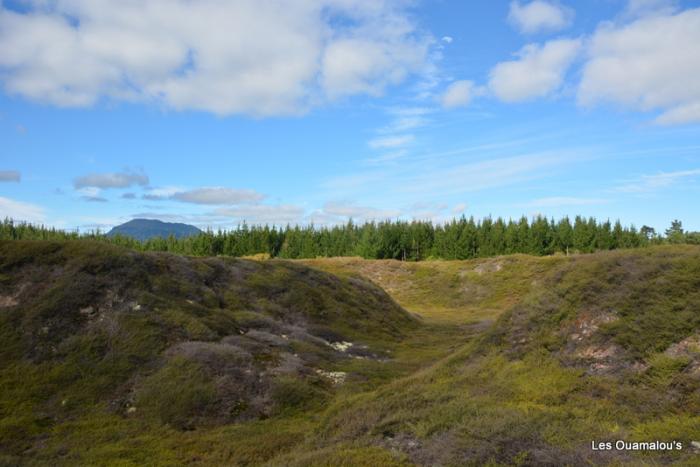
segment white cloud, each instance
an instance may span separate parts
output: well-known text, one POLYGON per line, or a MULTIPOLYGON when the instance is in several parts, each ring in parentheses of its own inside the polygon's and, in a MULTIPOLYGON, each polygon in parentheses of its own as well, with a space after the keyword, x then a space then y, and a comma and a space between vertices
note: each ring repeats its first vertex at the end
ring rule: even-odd
POLYGON ((241 223, 244 221, 249 224, 272 224, 276 225, 293 224, 301 223, 304 212, 304 208, 293 205, 265 205, 259 204, 216 209, 212 214, 216 216, 220 216, 230 218, 235 222, 241 223))
POLYGON ((522 206, 540 208, 548 208, 578 206, 595 205, 607 203, 609 200, 598 198, 561 197, 547 197, 534 200, 522 206))
POLYGON ((136 185, 145 186, 150 182, 147 174, 128 171, 118 173, 94 173, 79 177, 74 180, 74 186, 76 189, 91 188, 98 188, 102 189, 109 188, 124 188, 136 185))
POLYGON ((451 44, 453 42, 453 38, 450 36, 444 36, 440 39, 444 42, 448 44, 451 44))
POLYGON ((44 210, 42 207, 32 204, 18 201, 3 197, 0 197, 0 217, 4 218, 8 217, 16 221, 23 221, 36 223, 45 222, 45 215, 44 210))
POLYGON ((4 171, 0 171, 0 182, 20 182, 21 178, 21 176, 20 172, 12 170, 2 170, 4 171))
POLYGON ((643 175, 637 179, 628 182, 616 188, 615 191, 629 193, 647 193, 672 186, 684 180, 687 180, 700 175, 700 169, 685 170, 670 172, 663 172, 652 175, 643 175))
POLYGON ((86 187, 77 188, 76 190, 82 200, 90 202, 98 202, 103 203, 109 201, 101 195, 102 190, 94 186, 84 186, 86 187))
POLYGON ((347 223, 351 219, 357 223, 369 221, 382 221, 399 217, 402 213, 398 210, 386 209, 380 209, 358 205, 352 202, 340 201, 326 202, 323 207, 312 212, 305 217, 305 223, 320 226, 329 226, 343 224, 347 223))
POLYGON ((165 187, 153 188, 149 189, 146 193, 142 195, 142 198, 146 200, 156 201, 170 199, 174 194, 186 191, 184 188, 175 186, 167 186, 165 187))
POLYGON ((348 219, 350 218, 361 221, 368 220, 383 220, 397 217, 401 215, 401 212, 397 210, 377 209, 372 207, 360 206, 352 203, 342 202, 329 202, 324 205, 323 210, 324 213, 329 215, 348 219))
POLYGON ((394 151, 383 154, 377 157, 368 158, 363 161, 368 165, 379 165, 394 164, 398 160, 404 158, 409 152, 405 149, 400 149, 395 151, 394 151))
POLYGON ((412 220, 429 221, 438 221, 438 222, 444 218, 443 213, 448 206, 446 204, 439 202, 415 202, 405 214, 409 215, 412 220))
POLYGON ((627 18, 642 17, 652 15, 667 14, 671 14, 677 11, 678 7, 678 1, 674 0, 629 0, 626 8, 624 14, 627 18))
POLYGON ((543 45, 531 44, 527 45, 517 53, 519 59, 498 64, 491 70, 488 87, 501 100, 507 102, 518 102, 549 95, 561 87, 567 70, 580 51, 582 41, 575 39, 560 39, 547 42, 543 45))
POLYGON ((205 187, 187 191, 173 193, 169 198, 179 201, 197 204, 220 205, 233 204, 252 203, 260 201, 265 198, 265 196, 253 190, 238 189, 234 189, 222 187, 205 187))
POLYGON ((546 176, 552 168, 571 161, 575 158, 565 151, 553 151, 549 152, 526 154, 510 157, 505 157, 440 167, 434 170, 424 170, 416 173, 411 177, 399 181, 401 190, 410 193, 429 193, 435 196, 440 195, 445 196, 486 190, 509 185, 546 176))
POLYGON ((87 186, 85 187, 81 187, 76 189, 76 191, 80 194, 85 197, 96 197, 100 195, 101 193, 101 189, 93 186, 87 186))
POLYGON ((523 33, 530 34, 545 31, 556 31, 561 30, 569 26, 573 20, 574 14, 573 10, 552 1, 535 0, 523 5, 520 1, 511 1, 508 20, 523 33))
POLYGON ((398 0, 324 0, 287 2, 283 0, 240 0, 233 2, 217 0, 182 1, 152 0, 121 2, 106 0, 28 1, 27 11, 14 11, 0 3, 0 68, 5 89, 10 93, 61 106, 91 106, 102 99, 155 102, 170 108, 202 110, 222 115, 240 113, 261 116, 299 113, 324 100, 357 94, 380 95, 386 86, 399 83, 411 74, 421 72, 429 59, 428 49, 434 40, 418 31, 406 12, 406 2, 398 0))
POLYGON ((681 104, 666 111, 655 119, 656 123, 663 125, 669 125, 684 124, 692 122, 700 122, 700 100, 686 104, 681 104))
POLYGON ((432 201, 443 200, 450 196, 454 196, 493 189, 551 176, 554 170, 588 157, 587 153, 577 150, 560 149, 545 152, 523 153, 509 157, 486 156, 481 160, 474 161, 472 157, 459 157, 457 151, 453 152, 454 157, 442 158, 439 153, 434 156, 405 157, 400 165, 388 167, 382 166, 378 169, 346 174, 328 179, 322 185, 327 191, 327 198, 344 199, 354 197, 364 197, 371 199, 381 193, 395 201, 432 201))
POLYGON ((190 189, 174 186, 168 186, 166 187, 154 188, 142 195, 142 199, 153 201, 178 201, 188 203, 204 205, 229 205, 255 203, 263 200, 266 196, 253 190, 222 187, 203 187, 190 189))
POLYGON ((430 119, 426 117, 433 112, 433 109, 424 107, 405 107, 390 109, 388 113, 392 116, 392 120, 390 124, 385 127, 378 130, 378 133, 384 134, 393 133, 399 133, 428 125, 430 122, 430 119))
POLYGON ((368 142, 369 146, 373 149, 378 149, 397 148, 408 144, 414 141, 415 138, 414 135, 408 134, 406 135, 401 135, 382 137, 373 139, 368 142))
POLYGON ((468 207, 466 203, 458 203, 453 207, 451 211, 453 215, 458 215, 462 214, 466 211, 468 207))
POLYGON ((450 84, 441 98, 441 103, 444 108, 453 108, 467 106, 470 102, 474 93, 474 84, 472 81, 460 80, 461 81, 456 81, 450 84))
POLYGON ((578 92, 578 103, 588 106, 601 102, 612 102, 631 109, 644 111, 661 110, 656 122, 662 124, 677 124, 693 122, 700 122, 700 20, 700 7, 675 14, 666 14, 645 17, 621 26, 608 23, 597 29, 590 42, 589 57, 584 67, 582 79, 578 92))

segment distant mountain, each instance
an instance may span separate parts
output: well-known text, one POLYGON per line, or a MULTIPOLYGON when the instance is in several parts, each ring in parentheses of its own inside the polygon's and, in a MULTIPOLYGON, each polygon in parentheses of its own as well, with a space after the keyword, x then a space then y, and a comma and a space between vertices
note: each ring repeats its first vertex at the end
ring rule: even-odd
POLYGON ((176 238, 181 238, 201 234, 201 230, 193 226, 181 223, 169 223, 151 219, 134 219, 130 221, 115 227, 106 235, 109 237, 119 235, 131 237, 140 240, 145 240, 156 237, 168 238, 171 234, 176 238))

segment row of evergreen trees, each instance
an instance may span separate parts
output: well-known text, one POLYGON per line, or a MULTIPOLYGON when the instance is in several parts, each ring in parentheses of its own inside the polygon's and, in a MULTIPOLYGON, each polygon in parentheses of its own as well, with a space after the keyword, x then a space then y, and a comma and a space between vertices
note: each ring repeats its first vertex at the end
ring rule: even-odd
POLYGON ((200 235, 181 239, 170 237, 139 241, 126 237, 107 237, 98 231, 82 234, 5 220, 0 226, 0 239, 50 239, 70 240, 89 239, 108 242, 143 251, 165 251, 196 256, 212 256, 221 255, 238 257, 260 254, 289 259, 343 256, 358 256, 369 259, 395 259, 416 261, 430 258, 441 259, 466 259, 516 253, 537 255, 631 248, 663 243, 700 243, 700 234, 683 232, 681 221, 675 221, 663 237, 650 228, 645 226, 638 230, 633 226, 624 228, 619 221, 615 223, 577 216, 572 223, 567 216, 557 222, 539 216, 531 220, 524 217, 518 220, 459 218, 445 224, 437 224, 421 221, 390 221, 357 225, 351 221, 346 224, 327 228, 288 226, 284 229, 266 226, 249 226, 245 223, 234 230, 214 232, 210 230, 200 235))

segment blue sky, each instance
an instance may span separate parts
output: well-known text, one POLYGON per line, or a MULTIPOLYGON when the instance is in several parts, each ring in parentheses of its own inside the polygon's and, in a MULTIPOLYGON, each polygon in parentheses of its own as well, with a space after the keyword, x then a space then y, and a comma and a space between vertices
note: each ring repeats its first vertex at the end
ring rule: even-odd
POLYGON ((513 1, 302 0, 291 3, 278 0, 200 1, 0 0, 0 215, 66 228, 105 229, 137 216, 231 229, 241 222, 328 225, 355 219, 429 219, 439 222, 461 215, 504 217, 586 215, 663 229, 676 217, 691 231, 700 228, 700 2, 655 0, 513 1))

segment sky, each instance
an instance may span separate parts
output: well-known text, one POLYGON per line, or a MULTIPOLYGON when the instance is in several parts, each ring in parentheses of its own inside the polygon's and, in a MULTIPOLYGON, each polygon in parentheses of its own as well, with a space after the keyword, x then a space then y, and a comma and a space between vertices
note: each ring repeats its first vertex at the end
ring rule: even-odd
POLYGON ((512 1, 414 0, 39 0, 0 0, 0 216, 68 229, 103 230, 137 217, 227 229, 241 224, 310 224, 324 226, 353 221, 392 219, 446 221, 454 217, 589 216, 663 230, 676 218, 689 230, 700 230, 700 1, 634 0, 516 0, 512 1))

